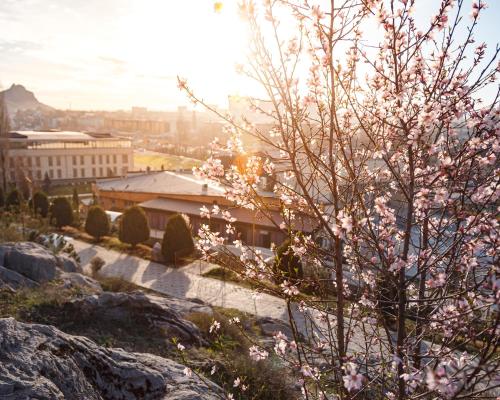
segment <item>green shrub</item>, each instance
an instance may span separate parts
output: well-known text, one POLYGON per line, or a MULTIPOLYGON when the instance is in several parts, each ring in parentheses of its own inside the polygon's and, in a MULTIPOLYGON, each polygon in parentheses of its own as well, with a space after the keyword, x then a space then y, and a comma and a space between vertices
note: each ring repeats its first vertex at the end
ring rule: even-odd
POLYGON ((277 252, 276 257, 274 264, 274 268, 276 283, 280 283, 284 280, 288 280, 293 282, 303 278, 303 269, 302 264, 299 257, 293 253, 293 251, 290 247, 291 243, 289 239, 287 239, 277 248, 277 252))
POLYGON ((104 210, 99 206, 92 206, 89 210, 87 216, 85 224, 85 231, 89 234, 94 237, 98 240, 103 236, 108 235, 110 230, 110 225, 108 217, 104 210))
POLYGON ((43 192, 37 191, 39 192, 35 192, 30 202, 30 207, 33 209, 34 213, 39 215, 43 217, 43 218, 47 217, 49 209, 49 201, 47 195, 43 192))
POLYGON ((20 193, 17 189, 12 189, 7 196, 5 204, 8 209, 14 209, 18 210, 20 208, 22 200, 22 197, 20 193))
POLYGON ((132 206, 125 211, 120 220, 119 233, 119 238, 122 242, 130 244, 133 248, 138 244, 146 241, 149 239, 150 231, 146 216, 142 208, 136 206, 132 206))
POLYGON ((51 221, 55 226, 59 228, 67 225, 71 225, 73 221, 73 211, 71 205, 69 201, 66 197, 58 197, 54 199, 54 200, 50 208, 51 217, 51 221))
POLYGON ((194 244, 190 229, 184 217, 180 214, 175 214, 168 219, 162 243, 162 254, 167 262, 175 262, 177 257, 181 257, 186 256, 192 253, 194 249, 194 244))

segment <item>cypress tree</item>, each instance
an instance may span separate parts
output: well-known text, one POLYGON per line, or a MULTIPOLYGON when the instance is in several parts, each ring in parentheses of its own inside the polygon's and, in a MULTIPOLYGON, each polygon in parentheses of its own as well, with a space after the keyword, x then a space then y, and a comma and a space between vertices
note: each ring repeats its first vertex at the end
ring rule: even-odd
POLYGON ((32 209, 33 209, 35 214, 38 214, 44 218, 48 215, 49 207, 49 201, 47 196, 45 193, 38 191, 39 192, 35 192, 29 204, 32 209))
POLYGON ((52 219, 52 223, 59 228, 66 225, 71 225, 73 221, 73 212, 70 201, 65 197, 58 197, 54 199, 54 200, 50 208, 51 217, 52 219))
POLYGON ((13 190, 9 192, 6 199, 5 206, 10 209, 16 209, 18 210, 20 206, 22 201, 22 197, 20 193, 17 189, 13 189, 13 190))
POLYGON ((103 236, 108 235, 110 230, 110 225, 108 217, 102 207, 98 206, 92 206, 89 210, 87 216, 85 224, 85 231, 89 234, 94 237, 98 240, 103 236))
POLYGON ((194 244, 190 229, 184 217, 180 214, 174 214, 168 219, 162 243, 162 254, 167 262, 175 262, 176 256, 179 257, 186 256, 193 252, 194 248, 194 244))
POLYGON ((292 282, 303 278, 303 269, 302 264, 299 257, 295 254, 291 248, 291 243, 290 239, 286 239, 277 249, 276 254, 274 265, 274 270, 276 274, 276 278, 277 283, 279 283, 286 279, 292 282))
POLYGON ((126 210, 121 217, 119 228, 119 237, 120 241, 130 244, 133 248, 138 244, 146 241, 149 239, 150 231, 148 222, 144 211, 139 206, 132 206, 126 210))

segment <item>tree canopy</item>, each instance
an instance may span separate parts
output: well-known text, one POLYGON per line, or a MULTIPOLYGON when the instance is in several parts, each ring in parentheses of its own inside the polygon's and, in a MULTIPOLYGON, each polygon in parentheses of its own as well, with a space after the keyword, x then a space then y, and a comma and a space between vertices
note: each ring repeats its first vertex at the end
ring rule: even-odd
POLYGON ((109 234, 110 228, 109 218, 103 209, 99 205, 94 205, 89 208, 85 224, 85 231, 92 236, 99 240, 101 237, 109 234))
POLYGON ((120 241, 130 244, 134 247, 138 244, 147 241, 150 235, 150 231, 148 221, 143 209, 138 206, 132 206, 126 210, 120 218, 119 231, 119 237, 120 241))
POLYGON ((48 197, 47 196, 44 192, 38 191, 33 194, 32 200, 31 198, 30 203, 30 207, 33 209, 34 213, 43 217, 47 217, 49 210, 49 206, 50 206, 48 197))
POLYGON ((192 253, 194 249, 194 244, 190 229, 185 218, 180 214, 175 214, 170 216, 167 222, 162 242, 162 254, 167 262, 175 262, 177 257, 181 257, 186 256, 192 253))
POLYGON ((51 222, 57 227, 60 228, 63 226, 70 225, 73 223, 73 212, 70 201, 65 197, 56 197, 53 201, 50 207, 51 222))

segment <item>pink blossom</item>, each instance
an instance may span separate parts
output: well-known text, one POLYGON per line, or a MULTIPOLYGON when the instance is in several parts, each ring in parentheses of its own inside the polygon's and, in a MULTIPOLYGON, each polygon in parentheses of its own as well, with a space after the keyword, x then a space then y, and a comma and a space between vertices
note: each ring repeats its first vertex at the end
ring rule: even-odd
POLYGON ((267 351, 259 349, 260 348, 254 345, 249 348, 249 355, 252 360, 257 361, 264 360, 268 358, 269 354, 267 351))

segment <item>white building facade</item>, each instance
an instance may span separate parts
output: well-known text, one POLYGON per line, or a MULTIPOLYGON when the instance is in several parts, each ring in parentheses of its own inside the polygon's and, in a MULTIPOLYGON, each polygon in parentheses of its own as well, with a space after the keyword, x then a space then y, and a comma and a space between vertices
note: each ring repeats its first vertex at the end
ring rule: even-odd
POLYGON ((7 179, 11 182, 15 182, 21 170, 27 177, 34 181, 40 181, 44 179, 46 174, 51 180, 80 180, 124 176, 133 169, 133 152, 131 140, 106 134, 87 133, 64 131, 16 131, 10 133, 7 154, 7 179))

